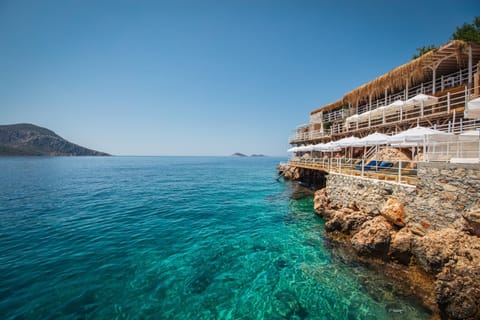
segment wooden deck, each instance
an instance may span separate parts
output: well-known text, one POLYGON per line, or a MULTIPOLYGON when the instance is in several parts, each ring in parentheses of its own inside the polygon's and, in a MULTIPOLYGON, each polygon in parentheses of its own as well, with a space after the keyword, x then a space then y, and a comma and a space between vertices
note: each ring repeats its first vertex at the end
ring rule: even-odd
POLYGON ((353 165, 344 164, 340 166, 334 162, 324 163, 320 163, 310 162, 312 163, 297 161, 290 161, 288 165, 295 167, 325 172, 326 174, 333 173, 342 174, 371 179, 411 185, 416 185, 418 180, 415 169, 402 169, 394 168, 375 170, 366 170, 362 171, 358 169, 353 165))

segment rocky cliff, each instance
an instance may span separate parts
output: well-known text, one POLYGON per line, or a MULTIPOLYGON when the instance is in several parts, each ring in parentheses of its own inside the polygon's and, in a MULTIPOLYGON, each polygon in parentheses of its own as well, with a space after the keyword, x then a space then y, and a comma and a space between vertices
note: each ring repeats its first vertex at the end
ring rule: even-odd
POLYGON ((328 236, 349 247, 359 260, 374 265, 405 286, 422 299, 423 303, 437 315, 446 319, 480 319, 480 239, 480 200, 464 212, 463 216, 457 223, 458 229, 450 228, 433 229, 428 226, 406 220, 404 204, 386 193, 380 210, 370 210, 366 207, 361 208, 353 201, 346 203, 331 200, 327 192, 327 188, 315 192, 314 211, 326 221, 325 228, 328 236))
POLYGON ((0 156, 107 156, 109 154, 85 148, 70 142, 57 135, 56 133, 48 129, 36 126, 32 124, 16 124, 12 125, 0 125, 0 156))

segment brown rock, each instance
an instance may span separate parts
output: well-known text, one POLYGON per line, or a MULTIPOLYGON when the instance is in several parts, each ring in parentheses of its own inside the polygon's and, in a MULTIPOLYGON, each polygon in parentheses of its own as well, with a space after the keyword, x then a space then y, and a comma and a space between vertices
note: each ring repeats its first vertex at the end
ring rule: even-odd
POLYGON ((454 256, 457 247, 457 243, 460 236, 457 230, 447 228, 438 231, 432 230, 429 232, 422 238, 414 237, 412 243, 412 252, 415 257, 417 263, 421 268, 427 272, 435 274, 441 271, 444 265, 446 265, 454 256))
POLYGON ((435 295, 436 301, 440 308, 446 315, 449 319, 480 319, 480 238, 464 235, 458 239, 458 245, 459 249, 457 250, 455 260, 445 266, 438 275, 435 284, 435 295))
POLYGON ((426 232, 422 225, 421 224, 413 223, 411 224, 409 224, 409 228, 412 233, 413 234, 422 237, 424 236, 426 232))
POLYGON ((392 227, 383 216, 378 216, 370 220, 366 221, 360 228, 360 231, 355 234, 351 239, 351 244, 358 254, 384 257, 388 254, 391 237, 392 227))
POLYGON ((400 227, 404 227, 405 225, 405 218, 406 218, 404 205, 397 200, 392 198, 392 199, 387 200, 387 201, 384 205, 383 209, 381 213, 384 218, 389 222, 395 225, 400 227))
POLYGON ((405 265, 409 265, 412 254, 411 249, 411 244, 413 236, 411 232, 406 228, 402 228, 399 232, 395 233, 392 239, 390 246, 390 250, 389 254, 391 258, 405 265))
POLYGON ((474 235, 478 237, 480 237, 480 205, 476 204, 475 204, 463 212, 463 217, 465 220, 465 230, 474 235))
POLYGON ((363 212, 359 211, 355 211, 349 208, 343 208, 334 212, 330 219, 325 225, 325 229, 329 232, 336 231, 340 231, 343 233, 350 234, 358 229, 371 217, 363 212))
POLYGON ((423 219, 420 223, 423 228, 426 229, 427 229, 431 226, 430 223, 429 223, 424 220, 423 219))
POLYGON ((327 194, 326 189, 326 188, 318 190, 317 190, 314 195, 314 208, 315 212, 323 211, 324 210, 328 208, 330 201, 327 194))

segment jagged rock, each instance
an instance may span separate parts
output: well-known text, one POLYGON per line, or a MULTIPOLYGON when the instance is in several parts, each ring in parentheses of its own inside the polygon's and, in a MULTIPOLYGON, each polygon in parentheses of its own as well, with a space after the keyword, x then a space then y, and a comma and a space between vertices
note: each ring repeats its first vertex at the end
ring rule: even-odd
POLYGON ((412 232, 412 234, 422 237, 426 234, 426 232, 422 225, 417 223, 409 223, 408 229, 412 232))
POLYGON ((318 190, 317 190, 314 195, 314 209, 317 213, 329 208, 328 207, 330 202, 326 191, 326 188, 318 190))
POLYGON ((478 237, 480 237, 480 205, 478 204, 474 204, 473 206, 464 211, 463 216, 465 220, 465 230, 470 233, 478 237))
POLYGON ((447 264, 453 257, 457 248, 457 245, 460 237, 459 232, 453 229, 443 229, 438 231, 432 230, 429 232, 422 238, 415 237, 412 243, 412 252, 415 257, 417 263, 421 268, 427 272, 436 274, 442 270, 443 266, 447 264))
POLYGON ((404 228, 399 231, 400 232, 395 233, 392 239, 390 246, 390 250, 389 254, 391 258, 405 265, 409 265, 412 254, 411 249, 411 244, 413 236, 411 232, 408 229, 404 228))
POLYGON ((476 237, 464 235, 459 240, 457 254, 454 260, 444 267, 438 275, 435 284, 435 294, 436 300, 441 310, 451 319, 480 319, 480 240, 476 237))
POLYGON ((405 218, 406 218, 404 206, 398 200, 391 198, 393 199, 388 199, 386 203, 384 205, 382 212, 381 211, 382 216, 386 218, 386 220, 395 225, 400 227, 404 227, 405 225, 405 218))
POLYGON ((358 208, 359 210, 368 214, 373 217, 379 215, 380 213, 380 211, 378 207, 378 203, 375 201, 363 201, 355 204, 358 208))
POLYGON ((277 168, 277 172, 280 174, 284 173, 283 174, 284 179, 289 180, 294 180, 299 179, 300 175, 298 168, 290 166, 287 164, 279 164, 277 168))
POLYGON ((371 220, 366 221, 360 228, 360 231, 355 234, 351 239, 351 244, 358 254, 384 257, 388 253, 391 237, 392 227, 385 218, 381 216, 377 216, 371 220))
POLYGON ((342 209, 335 211, 325 225, 325 229, 330 232, 335 231, 341 231, 342 233, 349 234, 359 229, 366 221, 370 219, 370 216, 363 212, 359 211, 355 211, 349 208, 342 208, 342 209))

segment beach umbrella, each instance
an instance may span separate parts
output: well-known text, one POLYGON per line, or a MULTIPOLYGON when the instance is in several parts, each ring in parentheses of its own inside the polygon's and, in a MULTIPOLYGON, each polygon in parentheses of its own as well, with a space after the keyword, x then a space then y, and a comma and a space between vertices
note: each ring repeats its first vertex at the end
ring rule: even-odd
POLYGON ((333 141, 333 144, 337 145, 339 147, 349 147, 351 146, 361 138, 359 138, 354 136, 350 136, 336 141, 333 141))
POLYGON ((286 151, 289 152, 297 152, 298 147, 293 147, 291 148, 290 148, 286 151))
POLYGON ((395 101, 385 107, 388 108, 395 108, 397 109, 402 107, 405 103, 405 102, 401 100, 397 100, 395 101))
POLYGON ((381 110, 383 115, 383 116, 391 114, 393 114, 398 110, 404 106, 405 102, 401 100, 397 100, 386 106, 380 107, 379 110, 381 110))
POLYGON ((418 126, 401 132, 393 136, 389 137, 388 142, 391 144, 396 144, 410 142, 425 142, 427 136, 432 135, 447 135, 447 133, 442 131, 437 130, 425 127, 418 126))
POLYGON ((374 133, 369 135, 365 137, 358 140, 354 145, 357 146, 372 146, 386 144, 388 143, 390 136, 380 133, 376 132, 374 133))
POLYGON ((321 143, 313 146, 314 150, 318 151, 327 152, 339 151, 342 149, 333 142, 328 142, 330 143, 324 143, 326 144, 321 143))
POLYGON ((422 105, 427 106, 432 105, 438 103, 438 98, 434 96, 428 95, 421 93, 405 101, 404 105, 407 106, 420 106, 422 105))
POLYGON ((389 138, 389 142, 392 146, 403 147, 412 147, 412 160, 413 158, 414 150, 413 148, 416 147, 423 146, 424 154, 426 153, 426 149, 428 138, 429 136, 448 135, 448 133, 441 131, 425 127, 418 126, 401 132, 389 138))
POLYGON ((480 98, 475 98, 477 99, 470 100, 467 104, 467 106, 465 110, 465 118, 472 119, 480 119, 480 98))
MULTIPOLYGON (((347 157, 347 151, 348 147, 353 147, 353 146, 360 138, 353 136, 351 136, 335 141, 334 140, 334 144, 341 148, 345 148, 345 157, 347 157)), ((353 153, 353 151, 351 148, 351 152, 353 153)))
POLYGON ((358 140, 355 144, 355 146, 360 147, 364 147, 364 154, 366 151, 366 147, 369 146, 375 146, 376 154, 378 151, 378 145, 380 145, 387 144, 389 136, 381 133, 376 132, 374 133, 369 135, 365 137, 358 140))

